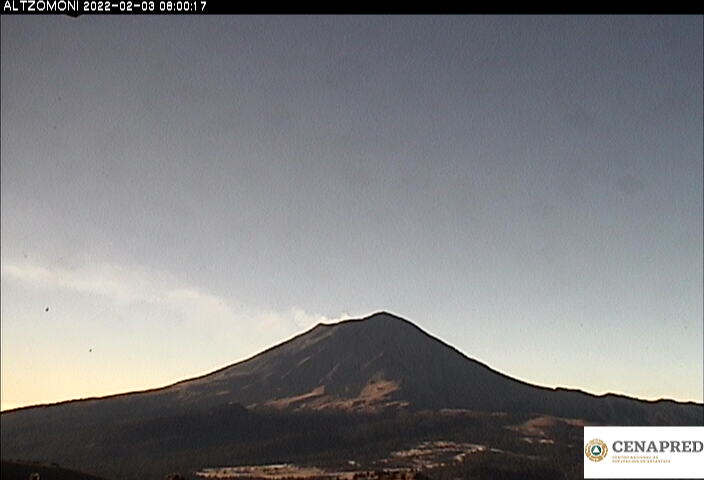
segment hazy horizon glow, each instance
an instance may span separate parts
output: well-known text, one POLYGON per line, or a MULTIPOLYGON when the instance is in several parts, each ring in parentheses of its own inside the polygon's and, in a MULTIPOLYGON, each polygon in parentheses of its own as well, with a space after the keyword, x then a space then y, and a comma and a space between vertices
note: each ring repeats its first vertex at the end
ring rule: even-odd
POLYGON ((85 17, 1 17, 1 409, 163 386, 239 361, 317 324, 388 309, 495 369, 533 384, 578 388, 593 393, 615 392, 647 399, 703 400, 702 139, 703 135, 702 17, 85 17))

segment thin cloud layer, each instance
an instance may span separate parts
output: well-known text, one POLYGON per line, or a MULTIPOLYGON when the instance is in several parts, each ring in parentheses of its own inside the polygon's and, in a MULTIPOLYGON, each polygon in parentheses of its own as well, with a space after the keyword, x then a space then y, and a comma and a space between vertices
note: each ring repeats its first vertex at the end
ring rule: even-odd
POLYGON ((228 300, 189 285, 182 284, 159 273, 137 268, 128 268, 107 264, 96 266, 84 266, 79 268, 51 267, 30 263, 9 263, 1 265, 3 281, 19 282, 28 287, 40 289, 58 289, 75 293, 97 296, 124 306, 144 304, 163 310, 191 322, 239 324, 245 323, 248 327, 256 326, 255 332, 263 330, 284 335, 309 328, 320 322, 328 322, 340 320, 349 316, 330 317, 294 307, 281 312, 253 307, 235 309, 228 300))

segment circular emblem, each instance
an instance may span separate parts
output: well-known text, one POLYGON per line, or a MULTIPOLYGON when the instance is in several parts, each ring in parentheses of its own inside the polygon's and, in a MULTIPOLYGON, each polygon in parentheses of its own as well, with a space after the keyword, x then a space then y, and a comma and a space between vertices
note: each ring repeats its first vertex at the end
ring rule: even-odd
POLYGON ((604 459, 608 452, 608 448, 605 442, 599 439, 593 439, 587 443, 585 447, 585 454, 591 461, 598 462, 604 459))

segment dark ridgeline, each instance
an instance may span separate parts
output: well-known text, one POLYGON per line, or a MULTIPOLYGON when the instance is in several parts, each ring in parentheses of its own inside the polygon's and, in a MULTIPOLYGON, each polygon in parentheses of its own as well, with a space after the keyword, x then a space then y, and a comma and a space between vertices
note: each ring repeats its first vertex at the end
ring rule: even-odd
POLYGON ((297 459, 339 459, 342 454, 366 455, 407 443, 411 439, 452 435, 463 436, 472 429, 497 442, 507 435, 508 419, 518 421, 541 415, 612 425, 701 425, 704 420, 704 408, 699 404, 663 400, 652 402, 616 395, 595 396, 576 390, 542 388, 510 378, 465 355, 407 321, 384 311, 360 320, 350 320, 330 325, 322 324, 260 354, 207 375, 159 389, 15 410, 2 414, 2 458, 29 458, 69 465, 92 467, 90 471, 118 478, 139 478, 138 472, 163 472, 216 464, 236 464, 297 459), (504 414, 460 418, 446 414, 449 409, 504 414))
POLYGON ((80 472, 63 468, 58 465, 49 465, 15 461, 9 461, 3 460, 0 464, 0 477, 4 480, 101 480, 105 479, 80 472))

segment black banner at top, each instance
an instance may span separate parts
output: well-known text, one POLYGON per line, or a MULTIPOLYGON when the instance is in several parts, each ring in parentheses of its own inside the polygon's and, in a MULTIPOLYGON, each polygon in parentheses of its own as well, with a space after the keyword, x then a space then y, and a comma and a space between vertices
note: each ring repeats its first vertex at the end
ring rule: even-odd
POLYGON ((198 14, 209 13, 209 3, 215 3, 204 0, 114 0, 0 0, 2 4, 2 14, 61 14, 75 17, 88 14, 198 14))
POLYGON ((484 5, 470 4, 460 5, 456 3, 451 7, 436 3, 418 4, 408 8, 399 7, 393 8, 376 4, 368 5, 362 4, 346 5, 338 3, 322 6, 313 7, 300 4, 283 7, 279 6, 255 6, 244 3, 208 0, 23 0, 0 0, 3 14, 43 15, 52 14, 76 17, 83 15, 106 15, 175 14, 179 15, 272 13, 283 14, 350 14, 354 13, 377 14, 397 14, 401 13, 416 14, 507 14, 536 14, 603 13, 701 13, 701 9, 693 9, 691 5, 687 8, 670 4, 661 4, 657 7, 650 6, 645 10, 632 9, 621 12, 613 10, 613 5, 609 7, 591 3, 588 7, 574 6, 549 9, 545 7, 533 6, 484 5))

